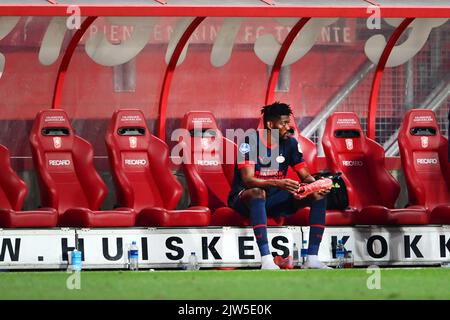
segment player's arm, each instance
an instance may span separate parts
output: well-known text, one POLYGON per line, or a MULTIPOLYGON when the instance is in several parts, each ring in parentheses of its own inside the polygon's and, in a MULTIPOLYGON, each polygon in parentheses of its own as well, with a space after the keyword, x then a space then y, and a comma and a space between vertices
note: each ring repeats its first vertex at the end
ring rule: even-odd
POLYGON ((290 146, 290 156, 289 163, 290 165, 296 173, 302 183, 311 183, 315 181, 315 179, 310 173, 307 167, 303 157, 303 153, 299 143, 294 139, 289 140, 290 146))
MULTIPOLYGON (((310 174, 310 173, 303 158, 303 154, 301 148, 299 144, 296 140, 291 140, 291 155, 290 164, 296 173, 299 178, 303 183, 307 183, 309 184, 317 180, 310 174)), ((320 195, 324 195, 329 193, 329 189, 316 192, 320 195)))
POLYGON ((316 181, 315 179, 310 173, 306 166, 304 166, 299 169, 294 168, 295 171, 301 182, 302 181, 304 183, 310 183, 316 181))
MULTIPOLYGON (((309 172, 306 166, 305 166, 300 169, 296 170, 297 169, 294 169, 298 176, 300 178, 303 183, 308 183, 308 184, 313 182, 317 180, 309 173, 309 172)), ((325 190, 321 190, 316 192, 320 195, 323 196, 330 192, 329 188, 325 190)))
POLYGON ((255 169, 254 165, 248 165, 241 168, 240 172, 243 182, 247 188, 260 188, 264 189, 270 187, 276 187, 280 188, 289 192, 296 193, 299 188, 299 184, 297 181, 289 179, 260 179, 255 176, 255 169))

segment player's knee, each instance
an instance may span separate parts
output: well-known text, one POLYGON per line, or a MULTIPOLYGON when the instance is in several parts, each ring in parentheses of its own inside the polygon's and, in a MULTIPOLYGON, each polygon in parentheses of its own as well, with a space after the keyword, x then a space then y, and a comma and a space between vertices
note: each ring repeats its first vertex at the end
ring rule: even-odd
POLYGON ((249 189, 249 196, 253 199, 265 199, 266 197, 266 193, 263 189, 259 188, 251 188, 253 189, 249 189))

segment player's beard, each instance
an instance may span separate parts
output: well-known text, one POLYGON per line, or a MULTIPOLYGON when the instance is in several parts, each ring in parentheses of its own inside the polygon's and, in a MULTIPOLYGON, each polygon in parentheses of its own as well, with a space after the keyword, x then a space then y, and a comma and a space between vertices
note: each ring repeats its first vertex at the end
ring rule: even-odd
POLYGON ((284 140, 288 139, 289 136, 294 135, 294 129, 292 128, 288 129, 290 130, 286 130, 284 134, 282 134, 281 138, 284 140))

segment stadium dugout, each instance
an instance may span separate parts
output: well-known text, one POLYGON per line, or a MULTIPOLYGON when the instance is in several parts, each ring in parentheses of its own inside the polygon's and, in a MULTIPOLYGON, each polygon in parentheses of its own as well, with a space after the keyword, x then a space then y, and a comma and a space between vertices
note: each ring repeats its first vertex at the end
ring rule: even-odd
MULTIPOLYGON (((450 94, 450 5, 448 1, 347 0, 343 1, 307 0, 94 0, 77 1, 47 0, 6 0, 0 6, 0 269, 66 269, 69 252, 76 247, 83 253, 83 269, 122 269, 128 266, 127 251, 134 240, 139 245, 139 268, 178 268, 187 262, 190 252, 196 252, 201 268, 259 267, 259 252, 249 222, 227 206, 236 149, 233 131, 257 128, 260 123, 260 107, 278 100, 289 104, 295 112, 290 123, 312 171, 341 172, 348 191, 348 207, 328 210, 319 258, 328 265, 336 265, 336 245, 339 239, 353 253, 355 266, 413 266, 436 265, 450 261, 450 168, 448 145, 450 94), (233 161, 225 162, 227 153, 233 161), (185 143, 196 147, 188 150, 185 143)), ((308 209, 303 209, 286 219, 269 219, 269 240, 272 254, 287 257, 309 237, 308 209)))

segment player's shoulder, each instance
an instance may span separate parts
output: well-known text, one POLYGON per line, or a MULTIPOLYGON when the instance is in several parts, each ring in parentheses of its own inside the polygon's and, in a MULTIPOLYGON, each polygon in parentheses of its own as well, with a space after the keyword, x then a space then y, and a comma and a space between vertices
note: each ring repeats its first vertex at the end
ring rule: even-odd
POLYGON ((293 149, 297 150, 301 153, 303 153, 301 146, 297 139, 295 137, 289 136, 286 143, 288 144, 289 149, 293 149))
POLYGON ((298 140, 293 136, 288 136, 287 141, 288 139, 288 143, 289 142, 297 143, 298 140))
POLYGON ((298 140, 295 137, 289 136, 287 139, 287 144, 290 146, 295 146, 295 148, 298 144, 298 140))

